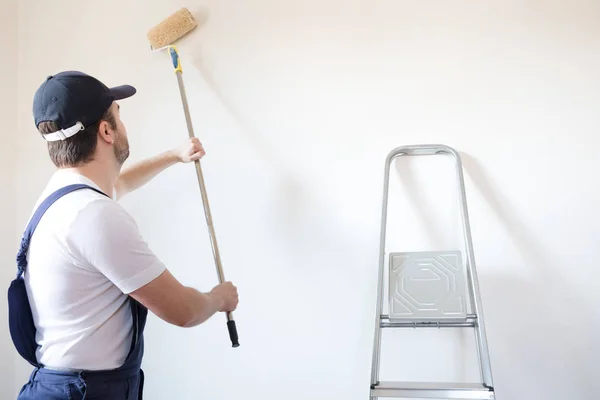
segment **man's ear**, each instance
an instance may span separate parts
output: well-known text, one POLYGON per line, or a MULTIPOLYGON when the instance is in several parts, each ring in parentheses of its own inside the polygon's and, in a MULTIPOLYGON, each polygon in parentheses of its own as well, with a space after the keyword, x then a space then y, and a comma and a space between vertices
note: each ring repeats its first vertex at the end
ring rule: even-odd
POLYGON ((111 128, 109 123, 108 122, 103 120, 99 124, 98 131, 98 135, 106 142, 110 144, 114 144, 115 139, 114 137, 114 133, 111 128))

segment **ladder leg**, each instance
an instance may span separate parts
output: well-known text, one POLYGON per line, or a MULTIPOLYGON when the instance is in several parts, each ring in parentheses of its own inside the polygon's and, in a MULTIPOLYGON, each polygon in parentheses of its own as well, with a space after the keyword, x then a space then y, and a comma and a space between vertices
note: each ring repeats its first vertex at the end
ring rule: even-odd
POLYGON ((452 154, 456 162, 456 167, 459 184, 459 189, 460 204, 467 257, 467 270, 471 303, 474 312, 477 316, 477 323, 475 329, 482 382, 488 387, 493 388, 493 383, 490 359, 481 300, 478 279, 471 234, 463 172, 461 160, 459 153, 452 149, 447 150, 452 154))
MULTIPOLYGON (((373 349, 373 357, 371 371, 371 387, 377 384, 379 380, 380 359, 381 349, 381 316, 383 311, 384 293, 384 287, 385 251, 385 243, 387 224, 387 216, 389 184, 390 166, 394 157, 391 153, 386 160, 384 173, 383 196, 381 218, 380 245, 379 254, 378 279, 377 286, 377 297, 375 317, 375 329, 373 349)), ((375 398, 371 396, 372 400, 375 398)))

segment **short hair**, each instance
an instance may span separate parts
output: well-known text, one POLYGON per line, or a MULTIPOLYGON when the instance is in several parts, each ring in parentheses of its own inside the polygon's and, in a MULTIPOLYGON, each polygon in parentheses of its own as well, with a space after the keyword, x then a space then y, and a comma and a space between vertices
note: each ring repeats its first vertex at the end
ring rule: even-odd
MULTIPOLYGON (((93 160, 93 156, 95 152, 97 144, 97 134, 101 121, 107 121, 112 128, 116 130, 116 120, 110 107, 98 121, 71 137, 65 140, 53 141, 48 141, 48 149, 49 155, 52 161, 58 168, 73 167, 81 166, 93 160)), ((42 135, 52 133, 62 129, 53 121, 42 121, 38 126, 38 130, 42 135)))

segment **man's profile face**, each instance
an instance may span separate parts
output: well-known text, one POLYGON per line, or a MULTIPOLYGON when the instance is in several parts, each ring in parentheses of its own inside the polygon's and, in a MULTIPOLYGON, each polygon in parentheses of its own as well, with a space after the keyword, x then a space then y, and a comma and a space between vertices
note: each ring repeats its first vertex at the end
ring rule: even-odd
POLYGON ((122 165, 126 161, 130 154, 128 141, 126 129, 120 117, 120 109, 119 105, 115 101, 111 106, 116 125, 115 142, 113 147, 115 156, 119 164, 122 165))

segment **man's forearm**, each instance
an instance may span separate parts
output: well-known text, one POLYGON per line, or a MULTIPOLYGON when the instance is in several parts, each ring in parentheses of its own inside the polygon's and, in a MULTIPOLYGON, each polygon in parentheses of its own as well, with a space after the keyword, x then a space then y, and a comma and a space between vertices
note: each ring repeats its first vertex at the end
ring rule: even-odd
POLYGON ((220 284, 207 293, 203 293, 193 288, 182 285, 166 268, 163 273, 149 283, 129 294, 157 316, 167 322, 182 327, 192 327, 203 323, 216 313, 227 309, 231 309, 233 304, 237 305, 237 293, 234 286, 229 283, 220 284))
POLYGON ((144 185, 161 172, 167 168, 175 164, 179 161, 177 153, 171 150, 136 163, 122 171, 117 180, 115 187, 117 198, 120 198, 129 192, 133 191, 144 185))
POLYGON ((117 200, 132 191, 137 189, 145 184, 165 169, 177 163, 181 162, 186 163, 196 161, 202 158, 205 153, 204 148, 197 137, 187 139, 181 146, 165 152, 137 163, 123 170, 115 183, 115 188, 117 200))

